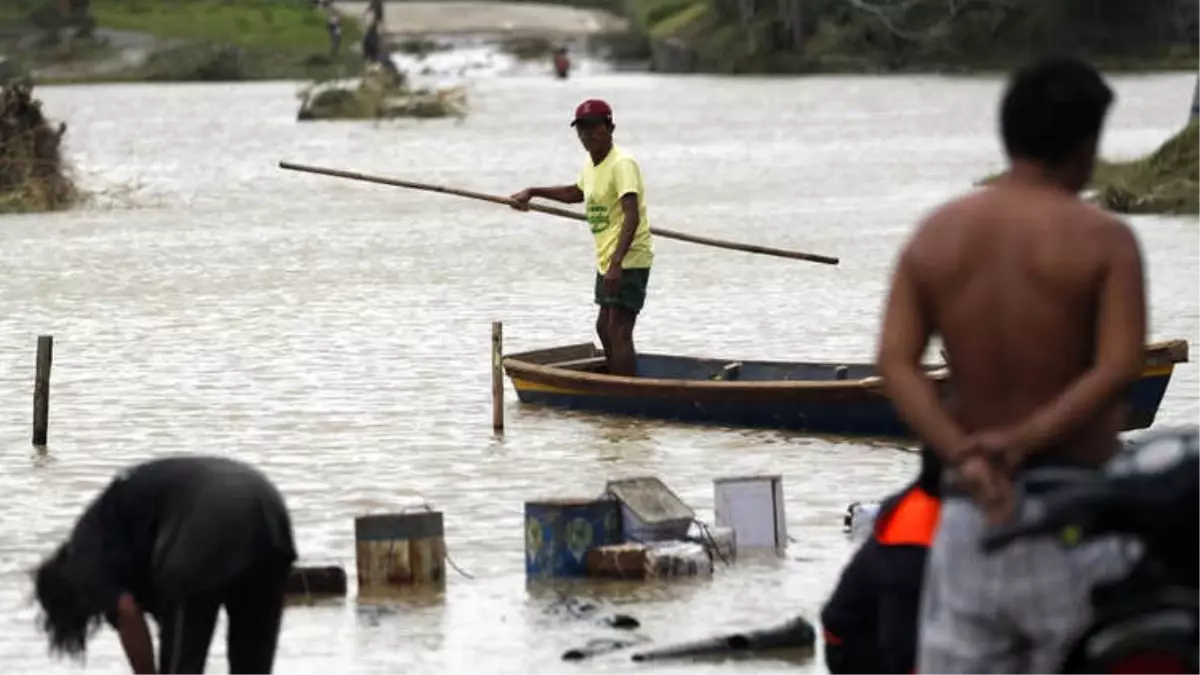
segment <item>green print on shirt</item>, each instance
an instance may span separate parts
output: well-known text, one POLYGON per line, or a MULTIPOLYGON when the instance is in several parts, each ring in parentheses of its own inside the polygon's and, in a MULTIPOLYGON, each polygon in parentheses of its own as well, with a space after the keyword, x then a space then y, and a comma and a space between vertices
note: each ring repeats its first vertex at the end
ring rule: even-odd
POLYGON ((605 206, 597 204, 589 204, 587 208, 587 218, 592 234, 598 233, 608 228, 610 224, 608 210, 605 206))

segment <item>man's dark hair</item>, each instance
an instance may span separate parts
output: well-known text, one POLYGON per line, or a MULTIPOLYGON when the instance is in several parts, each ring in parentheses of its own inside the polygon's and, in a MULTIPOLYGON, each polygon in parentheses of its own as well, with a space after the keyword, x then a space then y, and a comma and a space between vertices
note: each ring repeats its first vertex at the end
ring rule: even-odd
POLYGON ((35 593, 42 610, 39 620, 41 627, 48 635, 52 654, 80 658, 85 654, 88 637, 102 622, 102 617, 90 612, 70 575, 65 543, 52 555, 40 564, 34 572, 35 593))
POLYGON ((1004 146, 1010 158, 1032 160, 1051 166, 1059 166, 1085 143, 1099 136, 1104 119, 1114 99, 1114 93, 1093 67, 1082 61, 1067 57, 1046 58, 1020 69, 1011 78, 1004 94, 1001 110, 1001 128, 1004 146))

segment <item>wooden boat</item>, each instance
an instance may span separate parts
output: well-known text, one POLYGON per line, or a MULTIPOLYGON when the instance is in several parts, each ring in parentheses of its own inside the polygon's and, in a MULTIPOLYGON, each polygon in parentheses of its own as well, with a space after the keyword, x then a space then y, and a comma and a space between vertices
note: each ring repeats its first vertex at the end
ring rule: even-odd
MULTIPOLYGON (((606 374, 603 352, 590 343, 566 346, 507 355, 501 361, 521 403, 612 414, 735 427, 770 428, 851 437, 876 437, 912 440, 912 435, 884 394, 873 363, 734 361, 659 354, 638 354, 638 378, 606 374)), ((1125 430, 1142 429, 1152 425, 1177 363, 1188 362, 1188 343, 1183 339, 1147 345, 1144 373, 1127 394, 1129 409, 1125 430)), ((949 369, 933 364, 926 369, 944 392, 949 382, 949 369)))

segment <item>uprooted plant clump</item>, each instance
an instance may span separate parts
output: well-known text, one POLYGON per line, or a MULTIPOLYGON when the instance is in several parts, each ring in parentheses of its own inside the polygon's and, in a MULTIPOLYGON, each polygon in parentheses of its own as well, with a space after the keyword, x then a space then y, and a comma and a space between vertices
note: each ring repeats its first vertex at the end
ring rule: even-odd
POLYGON ((422 118, 456 117, 460 119, 466 115, 466 92, 460 87, 436 89, 410 89, 403 74, 393 73, 378 67, 369 67, 356 85, 338 82, 316 82, 300 93, 301 107, 297 117, 300 121, 319 120, 348 120, 391 119, 403 117, 422 118))
POLYGON ((26 81, 9 83, 0 90, 0 213, 44 212, 69 208, 80 200, 81 194, 69 176, 61 154, 62 140, 66 130, 65 122, 53 127, 43 114, 40 101, 32 97, 32 84, 26 81))

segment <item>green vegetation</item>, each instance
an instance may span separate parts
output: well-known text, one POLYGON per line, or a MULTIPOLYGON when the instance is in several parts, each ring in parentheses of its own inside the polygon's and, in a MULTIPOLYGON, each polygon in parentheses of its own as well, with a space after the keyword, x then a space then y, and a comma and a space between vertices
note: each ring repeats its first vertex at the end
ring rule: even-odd
POLYGON ((43 49, 20 54, 29 67, 51 73, 38 79, 51 81, 172 80, 206 80, 291 79, 323 76, 359 66, 361 59, 349 49, 361 40, 361 29, 352 21, 343 20, 340 54, 332 55, 324 10, 318 10, 304 0, 91 0, 74 2, 85 6, 68 15, 63 15, 56 0, 7 0, 0 21, 18 22, 26 34, 37 33, 43 49), (150 52, 144 63, 133 65, 118 61, 115 67, 97 67, 100 62, 131 46, 150 52))
POLYGON ((1096 189, 1096 201, 1106 208, 1120 213, 1200 214, 1200 123, 1193 119, 1187 126, 1147 157, 1125 162, 1101 162, 1097 167, 1091 186, 1096 189))
MULTIPOLYGON (((1088 189, 1092 194, 1091 200, 1106 209, 1119 213, 1139 214, 1200 215, 1200 120, 1192 119, 1183 129, 1148 156, 1130 161, 1114 162, 1102 160, 1098 162, 1088 189)), ((985 185, 997 179, 1002 173, 983 178, 978 184, 985 185)))
MULTIPOLYGON (((141 32, 161 38, 175 38, 191 42, 223 43, 253 49, 273 50, 303 54, 328 53, 329 42, 324 13, 316 10, 303 0, 140 0, 91 0, 91 12, 99 27, 141 32)), ((362 33, 352 22, 342 22, 343 45, 352 44, 361 39, 362 33)))
POLYGON ((17 82, 0 89, 0 213, 41 212, 68 208, 78 202, 81 196, 71 179, 67 176, 60 152, 61 141, 66 129, 64 124, 53 128, 41 113, 41 102, 32 97, 32 86, 23 82, 17 82))
POLYGON ((687 46, 690 68, 714 72, 897 71, 952 71, 1004 69, 1046 51, 1064 51, 1084 56, 1106 69, 1195 69, 1198 56, 1198 7, 1193 0, 1170 0, 961 0, 624 0, 630 24, 658 45, 667 42, 687 46))

